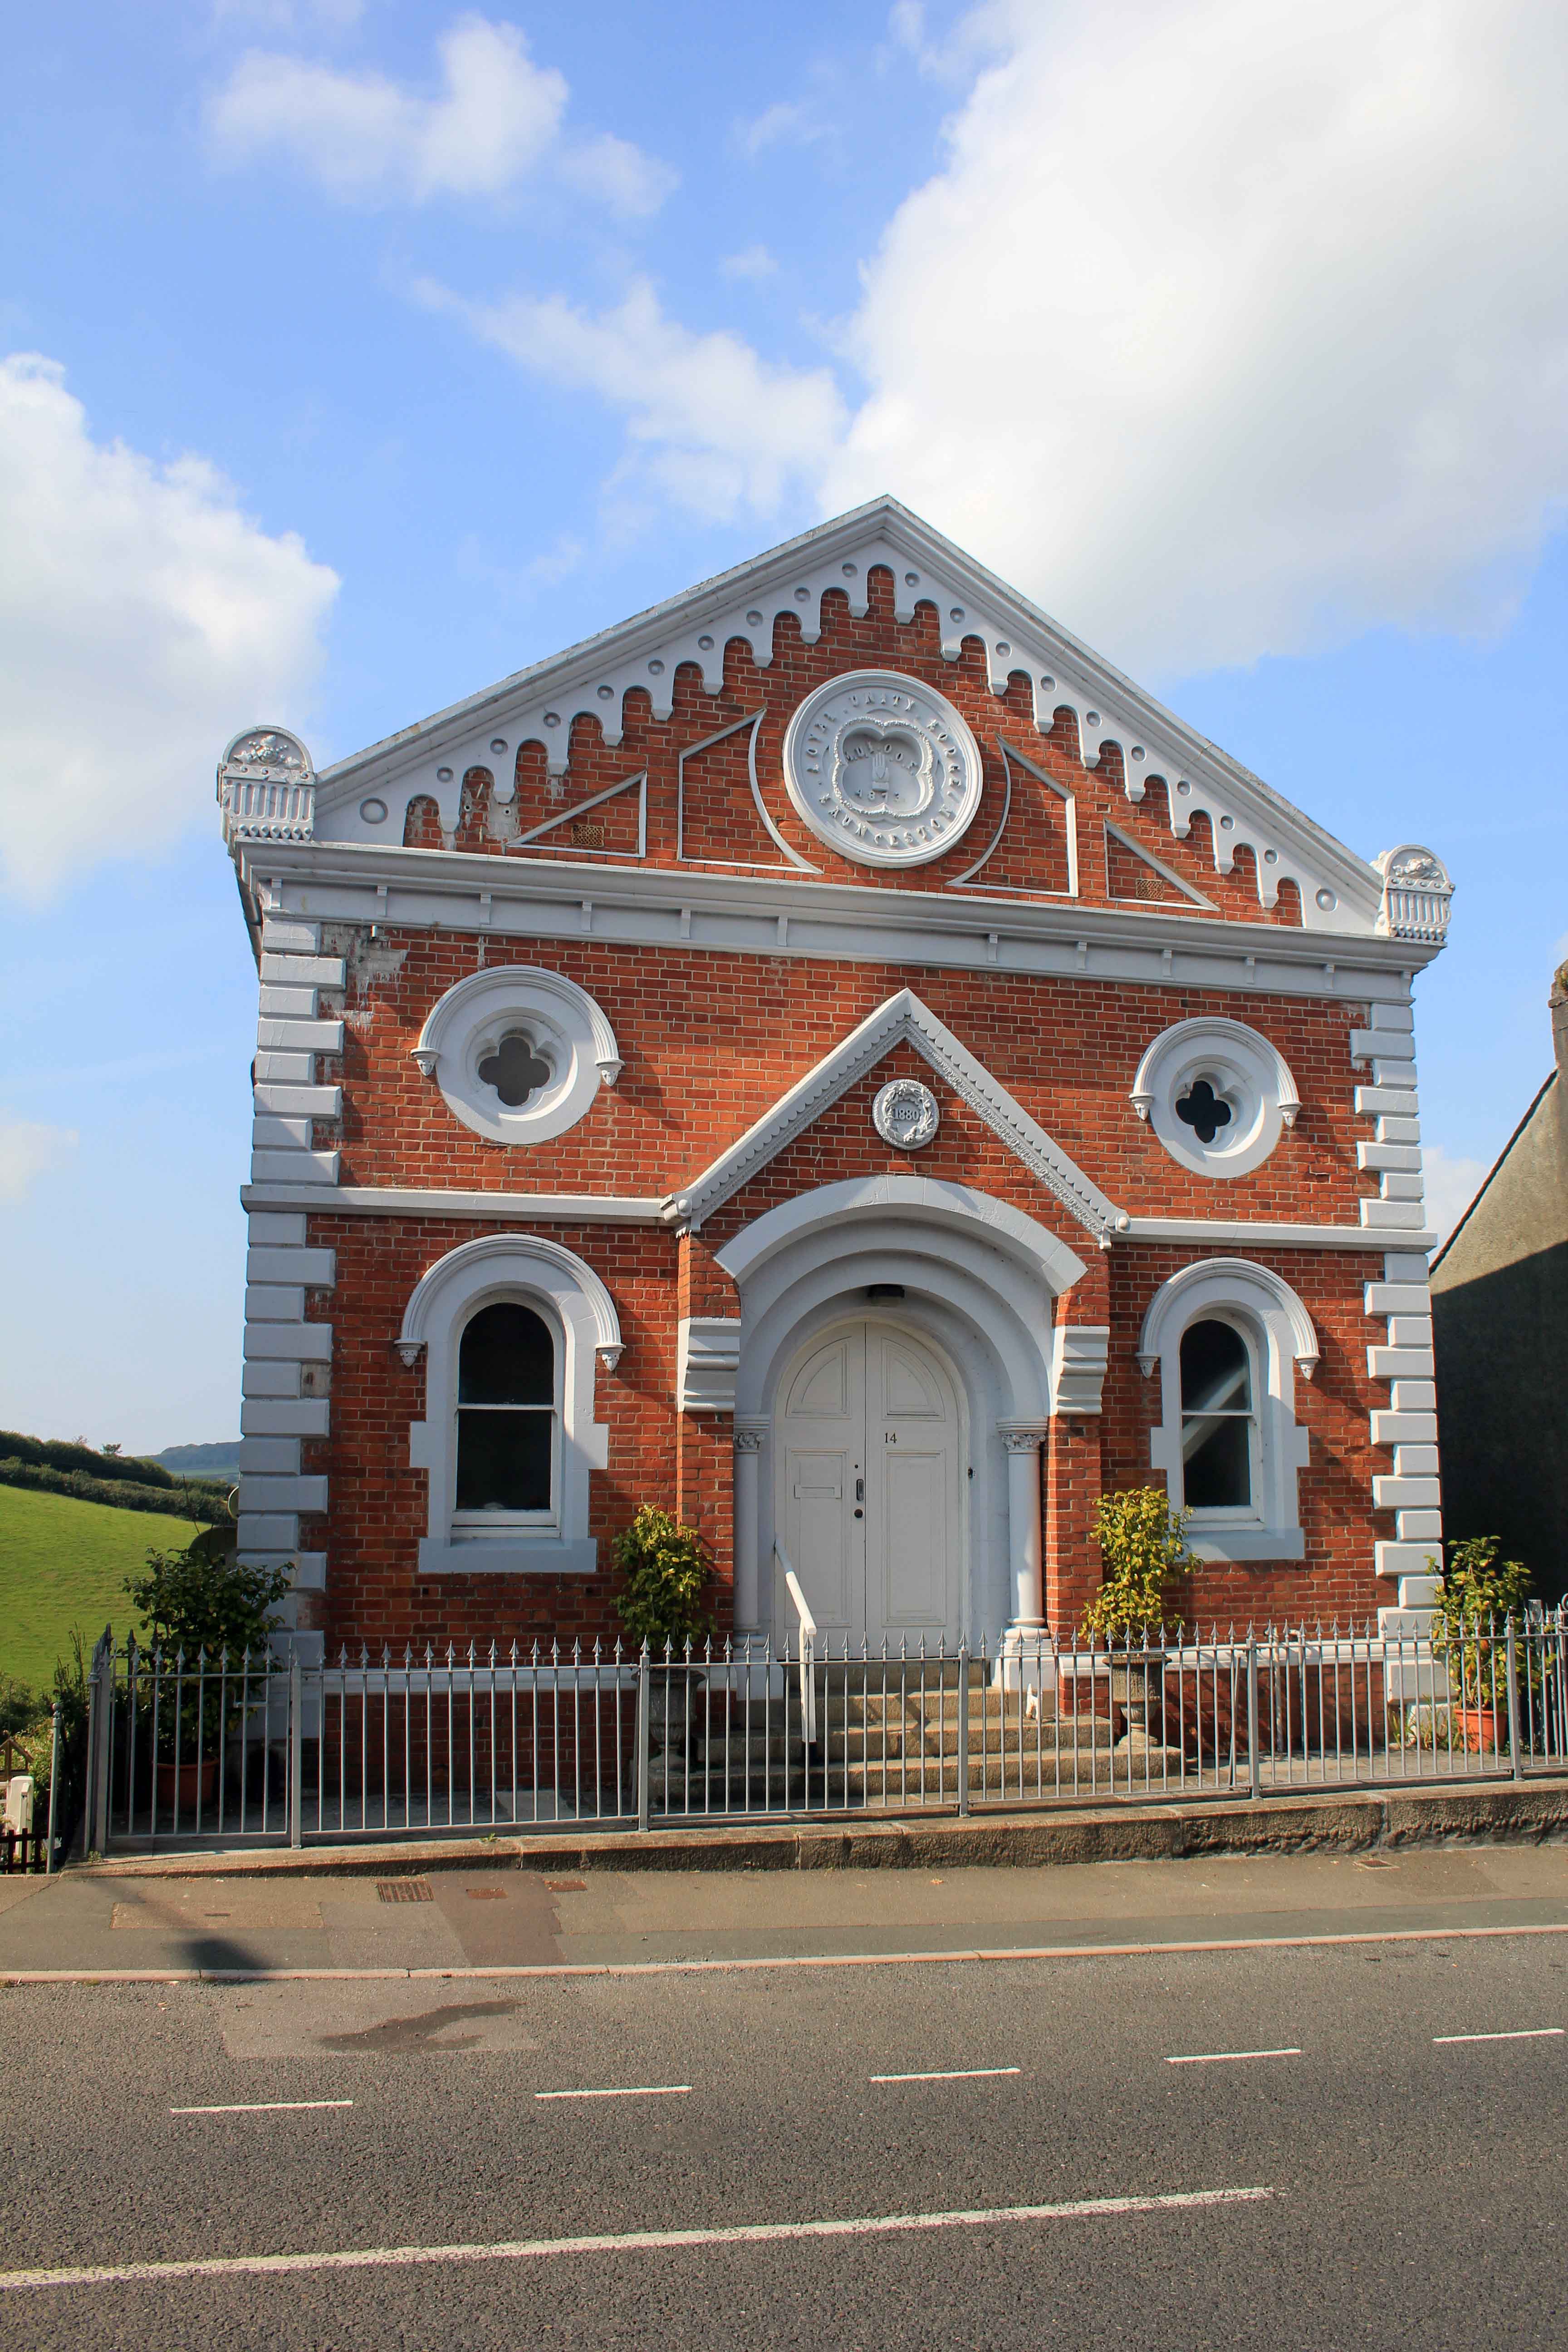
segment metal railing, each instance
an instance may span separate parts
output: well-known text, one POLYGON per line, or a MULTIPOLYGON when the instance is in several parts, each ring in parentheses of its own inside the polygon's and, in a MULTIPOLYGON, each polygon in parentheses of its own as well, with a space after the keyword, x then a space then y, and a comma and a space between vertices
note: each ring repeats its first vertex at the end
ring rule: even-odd
POLYGON ((789 1558, 782 1543, 775 1538, 773 1547, 774 1556, 783 1573, 787 1592, 795 1610, 798 1622, 798 1668, 804 1735, 807 1747, 816 1745, 817 1734, 815 1663, 818 1628, 789 1558))
POLYGON ((1568 1769, 1568 1612, 1479 1623, 1438 1638, 1337 1627, 1144 1633, 1124 1645, 1039 1637, 1004 1646, 837 1643, 820 1633, 798 1591, 802 1638, 776 1647, 760 1635, 662 1655, 605 1644, 344 1654, 322 1665, 271 1652, 189 1658, 100 1641, 90 1676, 86 1843, 89 1850, 165 1844, 314 1842, 575 1826, 656 1829, 703 1820, 776 1819, 1164 1800, 1498 1779, 1568 1769))

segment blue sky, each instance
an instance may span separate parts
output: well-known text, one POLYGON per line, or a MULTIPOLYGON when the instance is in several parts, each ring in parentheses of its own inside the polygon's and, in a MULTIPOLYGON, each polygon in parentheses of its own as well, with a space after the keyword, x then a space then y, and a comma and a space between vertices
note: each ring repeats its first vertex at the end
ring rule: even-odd
POLYGON ((1451 1218, 1550 1066, 1545 991, 1565 940, 1563 642, 1568 606, 1568 214, 1559 135, 1568 101, 1568 17, 1532 0, 1123 0, 737 12, 709 5, 459 8, 412 0, 59 0, 7 30, 7 197, 0 253, 0 1424, 149 1449, 235 1431, 254 975, 212 809, 212 767, 229 733, 263 717, 299 726, 321 763, 883 488, 906 499, 1365 855, 1414 837, 1447 857, 1459 888, 1450 948, 1421 985, 1422 1078, 1434 1209, 1451 1218))

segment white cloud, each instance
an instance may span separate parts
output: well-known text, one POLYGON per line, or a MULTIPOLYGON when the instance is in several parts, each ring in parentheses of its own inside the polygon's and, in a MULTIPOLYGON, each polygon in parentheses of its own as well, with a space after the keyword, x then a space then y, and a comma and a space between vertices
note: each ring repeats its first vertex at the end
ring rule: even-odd
POLYGON ((22 1202, 35 1180, 55 1166, 75 1147, 78 1139, 75 1131, 15 1118, 0 1109, 0 1204, 13 1205, 22 1202))
POLYGON ((665 317, 650 285, 637 280, 617 310, 594 316, 576 310, 558 296, 541 300, 520 297, 488 306, 464 305, 435 287, 423 289, 430 301, 460 310, 477 332, 539 375, 562 386, 591 392, 627 412, 630 472, 650 477, 667 497, 716 520, 743 509, 774 512, 788 491, 818 476, 824 451, 842 437, 847 415, 830 373, 771 368, 742 339, 725 331, 695 333, 665 317))
POLYGON ((438 97, 420 96, 374 70, 353 72, 275 52, 250 51, 206 109, 207 137, 215 161, 235 167, 268 152, 289 155, 330 193, 343 199, 424 203, 440 195, 498 197, 550 162, 567 183, 626 215, 651 214, 676 183, 669 169, 608 133, 574 143, 563 132, 569 85, 558 70, 534 64, 520 28, 471 15, 456 21, 436 42, 444 83, 438 97))
MULTIPOLYGON (((579 379, 626 407, 642 459, 709 513, 714 468, 758 485, 798 480, 802 503, 828 513, 889 488, 1131 667, 1169 674, 1302 650, 1375 625, 1490 626, 1505 619, 1546 533, 1568 514, 1568 184, 1560 145, 1568 103, 1568 11, 1522 0, 1128 0, 1119 7, 987 0, 950 40, 985 58, 946 129, 943 165, 900 205, 862 274, 862 295, 839 344, 867 392, 841 433, 825 373, 770 365, 730 337, 720 381, 671 370, 654 401, 621 369, 589 370, 579 379)), ((749 127, 752 150, 810 127, 803 108, 782 105, 749 127)), ((919 41, 921 26, 906 11, 895 29, 919 41)))
POLYGON ((33 895, 102 858, 163 847, 210 803, 214 768, 227 738, 249 720, 295 718, 319 663, 321 630, 340 583, 292 534, 270 536, 240 509, 235 490, 205 459, 189 455, 162 466, 119 443, 97 444, 58 365, 32 353, 0 361, 0 880, 33 895))
POLYGON ((736 142, 742 152, 751 160, 777 144, 814 144, 826 136, 828 127, 816 110, 799 101, 781 101, 769 106, 761 115, 736 126, 736 142))
POLYGON ((1468 1207, 1489 1170, 1479 1160, 1449 1155, 1439 1144, 1424 1146, 1423 1158, 1426 1222, 1442 1242, 1446 1240, 1468 1207))
POLYGON ((779 265, 766 247, 759 243, 755 243, 722 259, 719 265, 721 275, 732 279, 760 282, 776 274, 779 265))

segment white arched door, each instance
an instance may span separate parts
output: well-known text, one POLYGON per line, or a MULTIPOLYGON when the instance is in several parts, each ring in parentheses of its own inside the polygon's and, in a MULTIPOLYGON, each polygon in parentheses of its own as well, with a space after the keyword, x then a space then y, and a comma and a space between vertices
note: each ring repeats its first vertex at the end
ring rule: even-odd
MULTIPOLYGON (((957 1639, 962 1592, 963 1419, 952 1380, 934 1353, 909 1331, 868 1319, 839 1327, 805 1349, 781 1382, 775 1421, 776 1523, 821 1631, 874 1640, 957 1639)), ((775 1622, 780 1633, 793 1634, 797 1622, 780 1579, 775 1622)))

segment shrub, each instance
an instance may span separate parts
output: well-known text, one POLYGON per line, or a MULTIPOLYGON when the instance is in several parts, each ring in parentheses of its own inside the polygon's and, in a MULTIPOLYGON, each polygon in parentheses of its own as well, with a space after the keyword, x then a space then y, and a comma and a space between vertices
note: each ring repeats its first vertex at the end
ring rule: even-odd
POLYGON ((700 1595, 709 1572, 700 1537, 668 1513, 651 1505, 643 1505, 629 1526, 615 1538, 611 1550, 625 1580, 617 1595, 617 1612, 631 1638, 657 1652, 683 1649, 705 1639, 711 1633, 711 1621, 700 1606, 700 1595))
POLYGON ((1447 1570, 1434 1558, 1427 1564, 1443 1578, 1440 1593, 1434 1606, 1432 1634, 1434 1651, 1458 1684, 1463 1705, 1492 1706, 1506 1700, 1506 1622, 1510 1614, 1522 1619, 1530 1595, 1531 1573, 1521 1562, 1498 1560, 1500 1539, 1494 1535, 1451 1541, 1447 1570))
POLYGON ((266 1647, 272 1626, 271 1612, 289 1590, 288 1571, 242 1566, 225 1553, 216 1557, 199 1539, 185 1551, 173 1554, 149 1549, 144 1575, 127 1579, 125 1591, 144 1621, 151 1644, 172 1657, 182 1652, 189 1664, 204 1651, 212 1658, 226 1649, 232 1658, 266 1647))
POLYGON ((1174 1605, 1178 1589, 1193 1561, 1184 1543, 1187 1512, 1173 1513, 1164 1489, 1150 1486, 1100 1496, 1095 1528, 1104 1566, 1101 1585, 1084 1612, 1079 1633, 1085 1637, 1097 1633, 1110 1643, 1128 1645, 1141 1639, 1145 1629, 1181 1630, 1182 1619, 1174 1605))

